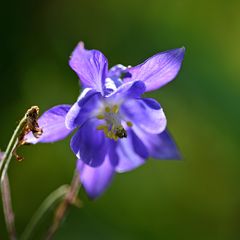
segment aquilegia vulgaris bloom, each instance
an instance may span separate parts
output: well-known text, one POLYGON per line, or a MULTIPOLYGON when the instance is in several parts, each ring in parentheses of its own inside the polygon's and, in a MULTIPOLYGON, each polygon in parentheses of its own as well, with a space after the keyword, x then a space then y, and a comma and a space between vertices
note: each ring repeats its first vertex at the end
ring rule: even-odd
POLYGON ((116 65, 108 71, 108 62, 106 58, 100 51, 94 50, 85 50, 83 43, 79 43, 72 54, 70 61, 70 66, 77 74, 84 88, 76 103, 72 105, 59 105, 52 108, 45 112, 39 119, 39 125, 43 129, 43 133, 41 137, 36 139, 30 133, 26 139, 28 143, 45 142, 53 142, 63 139, 75 129, 78 129, 71 140, 70 145, 78 160, 77 167, 80 173, 80 179, 88 195, 92 198, 98 197, 104 191, 111 181, 116 172, 125 172, 133 169, 145 163, 146 159, 150 157, 158 159, 179 159, 179 153, 175 144, 166 129, 166 118, 160 105, 156 100, 149 98, 142 98, 143 93, 157 89, 174 79, 180 69, 184 54, 185 49, 181 48, 159 53, 148 59, 143 63, 134 67, 125 67, 121 65, 116 65))

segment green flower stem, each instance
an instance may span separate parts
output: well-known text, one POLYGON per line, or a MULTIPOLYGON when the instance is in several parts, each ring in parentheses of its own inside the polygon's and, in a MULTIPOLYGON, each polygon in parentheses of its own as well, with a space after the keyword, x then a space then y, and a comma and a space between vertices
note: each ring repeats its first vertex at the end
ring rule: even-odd
POLYGON ((52 238, 60 226, 65 215, 70 205, 75 205, 79 206, 80 204, 78 201, 77 196, 79 192, 81 185, 78 172, 76 171, 73 177, 70 187, 63 200, 56 209, 55 214, 52 225, 50 227, 47 234, 46 240, 48 240, 52 239, 52 238))
POLYGON ((19 139, 18 139, 22 131, 26 124, 27 120, 27 114, 29 110, 28 110, 23 117, 16 128, 12 136, 5 152, 0 162, 0 184, 2 196, 3 208, 4 215, 7 229, 9 235, 9 239, 13 240, 17 240, 16 234, 14 218, 14 214, 12 206, 11 198, 10 187, 9 181, 7 173, 8 167, 12 157, 13 153, 13 152, 17 146, 19 139))
POLYGON ((14 213, 12 207, 11 197, 10 188, 9 182, 8 175, 6 174, 3 181, 1 182, 1 186, 2 198, 4 215, 7 229, 9 237, 10 240, 17 240, 16 233, 14 218, 14 213))
POLYGON ((22 130, 26 123, 27 117, 27 113, 26 113, 19 123, 12 136, 6 150, 1 162, 0 163, 0 181, 3 182, 4 178, 5 175, 8 169, 9 164, 11 160, 13 152, 16 147, 18 143, 18 138, 22 130))
POLYGON ((29 223, 26 227, 22 235, 21 236, 20 240, 26 240, 31 239, 32 236, 35 228, 40 221, 47 212, 50 209, 60 200, 64 198, 69 191, 69 187, 68 185, 64 185, 60 187, 53 192, 45 199, 36 212, 33 216, 29 223))

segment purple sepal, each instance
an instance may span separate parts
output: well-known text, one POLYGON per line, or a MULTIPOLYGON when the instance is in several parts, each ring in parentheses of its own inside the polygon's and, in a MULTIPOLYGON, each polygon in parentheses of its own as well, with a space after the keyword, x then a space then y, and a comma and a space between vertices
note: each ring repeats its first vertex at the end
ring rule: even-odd
POLYGON ((67 135, 71 133, 72 130, 67 129, 65 125, 65 118, 68 112, 71 107, 70 105, 59 105, 50 109, 43 113, 41 117, 38 120, 39 127, 42 128, 43 132, 41 136, 39 138, 35 138, 31 132, 25 136, 25 142, 30 143, 34 144, 40 142, 45 143, 58 141, 64 139, 67 135))
POLYGON ((164 160, 168 160, 172 159, 177 160, 181 159, 181 156, 179 151, 174 141, 168 131, 169 130, 166 130, 160 134, 151 134, 144 132, 141 130, 135 127, 133 127, 136 134, 142 141, 148 150, 149 154, 149 156, 154 158, 157 159, 164 160))
POLYGON ((70 58, 69 64, 79 77, 84 87, 87 88, 87 87, 92 88, 99 92, 103 93, 103 87, 104 81, 107 75, 108 67, 108 62, 106 58, 100 51, 96 50, 85 50, 83 42, 80 42, 74 50, 70 58))
POLYGON ((146 91, 150 91, 155 90, 161 87, 174 79, 180 70, 184 55, 185 51, 184 47, 175 49, 164 52, 159 53, 151 57, 141 64, 134 67, 128 69, 128 71, 132 76, 128 78, 124 78, 123 82, 127 82, 140 80, 144 82, 146 86, 146 91))

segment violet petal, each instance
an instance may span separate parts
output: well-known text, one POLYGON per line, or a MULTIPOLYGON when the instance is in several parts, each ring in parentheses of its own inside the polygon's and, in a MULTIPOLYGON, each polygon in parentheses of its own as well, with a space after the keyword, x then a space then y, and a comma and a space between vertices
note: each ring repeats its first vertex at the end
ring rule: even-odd
POLYGON ((128 137, 123 139, 119 140, 117 146, 116 151, 118 155, 119 159, 118 165, 114 169, 118 172, 123 172, 130 171, 136 168, 145 163, 145 158, 144 158, 140 155, 143 155, 138 151, 136 151, 136 148, 142 147, 142 144, 139 144, 139 142, 133 142, 132 136, 131 138, 132 130, 128 131, 128 137))
POLYGON ((113 100, 117 102, 122 102, 130 98, 139 98, 145 91, 145 84, 141 81, 135 81, 137 82, 132 82, 126 83, 122 85, 115 91, 107 96, 107 98, 109 101, 113 100))
POLYGON ((106 157, 103 163, 98 167, 91 167, 83 162, 82 160, 78 160, 77 164, 77 168, 79 172, 80 176, 81 183, 83 184, 84 188, 86 191, 88 196, 93 199, 99 197, 106 189, 110 184, 112 180, 115 173, 114 169, 110 163, 108 157, 106 157))
POLYGON ((66 126, 67 128, 72 129, 82 125, 88 118, 90 118, 95 109, 97 109, 99 104, 101 104, 100 100, 102 96, 99 92, 97 92, 94 90, 88 90, 88 91, 84 96, 84 91, 87 89, 85 89, 80 96, 78 100, 71 108, 66 116, 66 122, 65 120, 66 126))
POLYGON ((134 126, 135 125, 136 125, 146 131, 153 134, 157 134, 163 132, 166 127, 167 122, 166 119, 165 114, 159 104, 158 107, 155 101, 153 101, 150 105, 150 100, 145 101, 144 99, 130 99, 123 103, 122 107, 121 105, 121 110, 125 116, 127 116, 128 120, 132 122, 134 126))
POLYGON ((81 126, 72 138, 71 141, 70 145, 73 151, 76 155, 79 158, 84 162, 90 166, 95 167, 100 166, 103 162, 105 158, 107 151, 107 147, 105 135, 104 135, 103 131, 101 131, 96 129, 99 123, 99 121, 92 120, 88 120, 81 126))
POLYGON ((113 167, 117 166, 118 162, 119 164, 119 159, 118 155, 116 151, 116 147, 118 143, 117 141, 111 139, 107 139, 108 143, 107 142, 108 146, 108 152, 110 163, 111 163, 113 167))

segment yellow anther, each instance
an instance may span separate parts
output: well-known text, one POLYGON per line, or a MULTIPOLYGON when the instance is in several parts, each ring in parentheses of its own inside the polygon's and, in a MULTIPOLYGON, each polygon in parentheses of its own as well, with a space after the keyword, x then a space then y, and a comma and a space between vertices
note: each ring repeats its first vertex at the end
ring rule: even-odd
POLYGON ((114 105, 112 108, 112 112, 116 114, 116 112, 117 114, 119 110, 119 106, 118 105, 114 105))
POLYGON ((107 138, 108 136, 111 140, 112 139, 114 135, 112 131, 108 131, 107 134, 107 138))
POLYGON ((115 135, 113 135, 113 138, 116 142, 118 139, 119 138, 115 135))
POLYGON ((128 121, 126 122, 128 127, 132 127, 133 126, 132 122, 128 121))
POLYGON ((107 126, 103 125, 98 125, 97 128, 97 130, 103 130, 107 129, 107 126))
POLYGON ((107 127, 103 129, 104 133, 107 138, 108 134, 108 128, 107 127))
POLYGON ((98 116, 97 114, 97 119, 104 119, 105 118, 104 115, 100 114, 98 116))
POLYGON ((108 114, 111 110, 110 107, 106 106, 108 107, 105 107, 105 110, 108 114))

